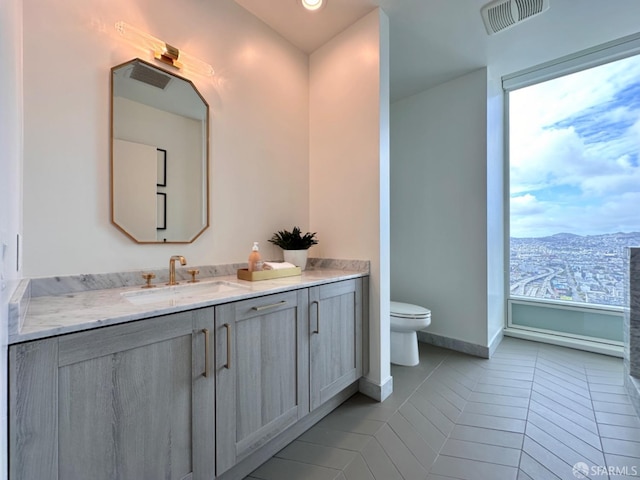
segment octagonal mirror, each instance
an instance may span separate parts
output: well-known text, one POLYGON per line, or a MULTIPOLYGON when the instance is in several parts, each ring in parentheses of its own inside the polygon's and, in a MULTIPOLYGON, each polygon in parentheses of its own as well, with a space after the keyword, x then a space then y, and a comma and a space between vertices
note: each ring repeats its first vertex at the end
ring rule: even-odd
POLYGON ((191 243, 209 226, 208 204, 209 194, 209 148, 208 135, 209 111, 207 103, 192 82, 139 59, 135 59, 111 69, 111 222, 137 243, 191 243))

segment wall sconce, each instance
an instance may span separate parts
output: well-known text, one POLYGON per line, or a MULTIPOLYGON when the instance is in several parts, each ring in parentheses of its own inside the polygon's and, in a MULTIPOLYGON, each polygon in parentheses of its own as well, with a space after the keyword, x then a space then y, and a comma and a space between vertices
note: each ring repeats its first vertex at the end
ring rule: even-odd
POLYGON ((165 42, 122 21, 120 21, 115 24, 116 31, 132 44, 140 48, 151 51, 156 59, 175 68, 188 70, 201 75, 209 76, 213 76, 215 72, 211 65, 193 56, 189 55, 175 47, 165 42))

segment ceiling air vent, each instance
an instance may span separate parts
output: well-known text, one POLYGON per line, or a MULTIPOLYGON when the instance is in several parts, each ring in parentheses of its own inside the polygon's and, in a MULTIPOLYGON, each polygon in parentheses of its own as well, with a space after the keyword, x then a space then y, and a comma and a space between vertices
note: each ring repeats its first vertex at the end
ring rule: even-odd
POLYGON ((135 63, 133 68, 130 74, 130 78, 164 90, 171 80, 171 77, 156 70, 148 67, 140 63, 135 63))
POLYGON ((549 8, 549 0, 496 0, 482 7, 481 14, 488 34, 495 34, 542 13, 549 8))

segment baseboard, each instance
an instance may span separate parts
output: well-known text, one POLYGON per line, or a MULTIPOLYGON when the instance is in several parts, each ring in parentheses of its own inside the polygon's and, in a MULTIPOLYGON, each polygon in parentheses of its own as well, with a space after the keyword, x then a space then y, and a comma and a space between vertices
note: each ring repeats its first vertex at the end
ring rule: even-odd
POLYGON ((503 329, 500 329, 489 343, 489 358, 491 358, 502 341, 504 337, 504 333, 503 329))
MULTIPOLYGON (((442 336, 423 331, 419 331, 417 334, 419 342, 427 343, 432 345, 449 349, 482 358, 490 358, 491 351, 489 347, 475 344, 457 339, 442 336)), ((493 348, 497 347, 497 343, 494 347, 492 344, 493 348)))
POLYGON ((640 417, 640 379, 636 378, 632 376, 628 373, 627 368, 625 368, 625 387, 630 398, 632 404, 638 416, 640 417))
POLYGON ((379 402, 383 402, 386 398, 390 396, 393 391, 393 379, 390 375, 380 386, 366 377, 362 377, 359 381, 359 392, 379 402))

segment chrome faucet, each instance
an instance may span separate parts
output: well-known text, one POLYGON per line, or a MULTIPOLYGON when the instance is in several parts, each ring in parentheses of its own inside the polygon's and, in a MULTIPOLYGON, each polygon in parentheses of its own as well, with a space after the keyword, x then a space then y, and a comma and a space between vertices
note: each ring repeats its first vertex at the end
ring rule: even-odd
POLYGON ((175 279, 175 261, 179 261, 182 266, 187 264, 186 258, 180 255, 175 255, 170 257, 169 266, 169 281, 168 285, 177 285, 178 283, 175 279))

